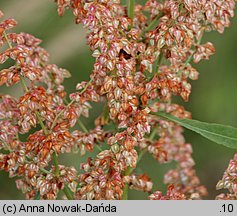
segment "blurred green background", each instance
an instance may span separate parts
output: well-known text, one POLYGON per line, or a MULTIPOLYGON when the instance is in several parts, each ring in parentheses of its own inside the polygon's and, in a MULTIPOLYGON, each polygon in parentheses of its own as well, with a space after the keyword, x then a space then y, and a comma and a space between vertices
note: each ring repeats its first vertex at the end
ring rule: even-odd
MULTIPOLYGON (((69 70, 73 78, 65 80, 66 89, 70 92, 74 91, 76 84, 81 81, 89 79, 89 74, 92 70, 94 61, 91 57, 91 53, 86 45, 85 32, 81 25, 75 25, 73 16, 68 10, 63 17, 58 17, 56 10, 56 6, 52 0, 0 0, 0 8, 5 14, 4 18, 13 17, 17 20, 19 24, 14 30, 16 32, 27 32, 43 40, 42 45, 51 55, 51 62, 69 70)), ((193 118, 208 122, 213 122, 231 125, 237 127, 237 40, 237 18, 232 18, 232 26, 222 35, 215 32, 207 33, 203 41, 212 41, 216 48, 216 54, 208 61, 203 61, 195 66, 201 74, 198 81, 192 82, 193 86, 192 94, 188 103, 184 103, 178 99, 178 102, 184 104, 187 110, 193 112, 193 118)), ((222 177, 223 173, 235 151, 229 149, 213 143, 192 132, 185 131, 186 141, 193 143, 193 156, 196 162, 196 169, 202 183, 208 188, 209 194, 208 199, 213 199, 218 192, 214 189, 218 180, 222 177)), ((152 179, 155 185, 155 189, 164 191, 165 187, 162 182, 164 173, 175 165, 173 164, 160 166, 150 155, 146 155, 139 165, 137 172, 145 171, 152 179)), ((9 179, 7 173, 0 171, 0 199, 24 199, 24 196, 16 188, 14 179, 9 179)), ((80 162, 87 158, 76 155, 63 155, 60 159, 61 163, 74 166, 79 169, 80 162)), ((93 122, 96 116, 98 116, 101 110, 99 105, 91 111, 91 119, 84 121, 89 128, 93 127, 93 122)), ((135 191, 129 191, 129 199, 145 199, 146 194, 135 191)), ((0 92, 14 94, 18 91, 18 86, 11 88, 0 87, 0 92)))

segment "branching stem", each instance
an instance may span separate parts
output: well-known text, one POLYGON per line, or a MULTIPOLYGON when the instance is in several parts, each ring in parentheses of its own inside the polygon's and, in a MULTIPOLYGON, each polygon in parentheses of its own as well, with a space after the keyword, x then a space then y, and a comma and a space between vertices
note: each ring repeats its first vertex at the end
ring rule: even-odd
POLYGON ((73 195, 71 191, 66 184, 65 186, 64 184, 64 188, 63 191, 66 196, 68 200, 73 200, 73 198, 74 200, 73 195))
MULTIPOLYGON (((45 135, 48 135, 49 133, 47 129, 44 124, 39 112, 37 110, 35 113, 41 127, 44 132, 45 135)), ((57 177, 59 176, 59 172, 58 159, 56 152, 54 150, 52 157, 53 155, 53 159, 55 168, 55 176, 57 177)), ((22 76, 20 76, 20 80, 23 88, 25 92, 29 92, 29 89, 28 89, 26 84, 22 76)), ((9 40, 7 35, 5 31, 3 32, 5 33, 3 33, 6 40, 8 44, 9 48, 11 48, 12 50, 13 47, 10 41, 9 40)), ((37 196, 39 195, 37 192, 37 196)))
MULTIPOLYGON (((125 184, 122 198, 123 200, 127 200, 128 199, 128 195, 129 185, 127 184, 125 184)), ((144 148, 139 154, 138 156, 137 163, 138 164, 144 155, 147 151, 147 148, 144 148)), ((124 175, 125 176, 131 175, 136 168, 128 167, 125 172, 124 175)), ((157 129, 157 127, 155 127, 151 133, 148 139, 151 140, 153 140, 155 137, 157 129)))
POLYGON ((134 16, 134 12, 135 0, 127 0, 127 4, 128 16, 130 18, 133 20, 134 16))

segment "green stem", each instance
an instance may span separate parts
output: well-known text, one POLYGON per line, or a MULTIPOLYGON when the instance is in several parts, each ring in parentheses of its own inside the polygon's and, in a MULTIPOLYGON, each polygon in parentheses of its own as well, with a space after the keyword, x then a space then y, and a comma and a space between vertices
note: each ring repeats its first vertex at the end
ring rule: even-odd
POLYGON ((157 131, 157 127, 155 127, 151 133, 148 139, 151 141, 153 140, 155 136, 157 131))
POLYGON ((7 42, 10 49, 12 49, 13 48, 11 42, 9 40, 7 35, 5 31, 4 30, 3 34, 7 42))
POLYGON ((69 189, 67 185, 64 185, 64 187, 63 191, 66 196, 68 200, 73 200, 74 198, 73 199, 73 194, 72 194, 70 189, 69 189))
POLYGON ((92 81, 92 79, 90 79, 87 84, 86 84, 84 88, 80 93, 81 94, 85 92, 88 87, 91 83, 92 81))
MULTIPOLYGON (((129 185, 127 184, 125 184, 122 197, 123 200, 127 200, 128 199, 128 195, 129 185)), ((125 172, 124 175, 124 176, 131 175, 132 173, 136 168, 128 167, 125 172)), ((139 154, 138 156, 137 163, 137 165, 142 158, 145 153, 146 153, 147 149, 143 149, 139 154)))
MULTIPOLYGON (((54 151, 52 155, 55 168, 55 172, 54 173, 56 177, 59 177, 59 164, 57 155, 55 151, 54 151)), ((40 124, 42 129, 43 129, 45 135, 48 135, 49 133, 42 120, 40 115, 38 111, 36 111, 36 115, 38 120, 40 124)))
MULTIPOLYGON (((77 122, 80 127, 83 131, 83 132, 88 133, 89 133, 89 130, 88 130, 80 119, 79 118, 77 122)), ((100 152, 104 150, 100 147, 101 146, 96 145, 95 146, 100 152)))
POLYGON ((9 147, 8 142, 7 144, 4 140, 0 139, 0 140, 3 144, 4 147, 10 152, 14 151, 9 147))
MULTIPOLYGON (((36 110, 36 115, 41 127, 45 134, 46 135, 50 134, 49 133, 42 120, 39 112, 37 111, 36 110)), ((56 152, 54 152, 53 155, 53 159, 55 167, 55 174, 57 178, 59 175, 59 171, 58 160, 56 152)), ((21 83, 25 92, 29 92, 29 91, 25 82, 22 76, 20 76, 21 83)), ((4 30, 4 33, 3 33, 6 40, 8 44, 9 48, 13 48, 11 43, 8 38, 6 33, 4 30)), ((38 196, 38 192, 36 196, 37 198, 38 196)), ((89 85, 88 83, 87 85, 89 85)))
POLYGON ((127 200, 128 198, 129 185, 127 184, 125 184, 122 197, 122 200, 127 200))
MULTIPOLYGON (((144 155, 147 151, 146 147, 145 149, 144 149, 139 153, 137 161, 137 165, 139 163, 144 155)), ((131 175, 132 173, 136 168, 127 167, 129 168, 125 171, 125 175, 131 175)))
MULTIPOLYGON (((53 122, 51 128, 50 126, 50 130, 52 130, 56 124, 58 119, 63 113, 65 109, 64 109, 62 110, 61 110, 57 116, 55 118, 53 122)), ((91 84, 92 80, 88 81, 88 82, 80 93, 80 94, 84 93, 90 84, 91 84)), ((76 100, 72 100, 69 104, 68 102, 65 98, 64 100, 66 104, 67 102, 67 104, 66 108, 73 104, 75 101, 76 100)))
POLYGON ((25 82, 22 76, 20 76, 20 80, 22 85, 25 92, 29 92, 29 91, 25 82))
POLYGON ((78 124, 83 131, 83 132, 88 133, 89 131, 88 130, 80 119, 79 118, 77 122, 79 123, 78 124))
POLYGON ((127 4, 128 16, 130 18, 133 20, 134 16, 134 12, 135 0, 127 0, 127 4))
POLYGON ((40 168, 40 171, 46 174, 51 174, 51 172, 43 168, 40 168))
POLYGON ((55 168, 54 172, 56 177, 59 177, 59 173, 60 175, 59 171, 59 167, 58 158, 56 152, 54 151, 52 155, 54 163, 55 168))
MULTIPOLYGON (((80 127, 85 133, 89 133, 89 130, 88 130, 80 119, 79 118, 77 122, 80 127)), ((57 120, 62 114, 64 110, 64 108, 55 118, 50 129, 51 130, 53 129, 57 122, 57 120)), ((92 81, 93 80, 90 80, 83 89, 80 93, 80 94, 84 93, 92 81)), ((64 101, 67 103, 68 103, 67 106, 68 107, 74 103, 75 101, 76 100, 72 100, 69 104, 67 101, 67 100, 64 101)))
POLYGON ((38 190, 35 196, 34 200, 40 200, 40 192, 38 190))
POLYGON ((142 33, 143 34, 146 32, 153 30, 158 24, 159 23, 159 19, 165 14, 162 12, 156 16, 148 26, 142 33))
MULTIPOLYGON (((59 164, 57 155, 55 151, 54 151, 52 155, 53 160, 55 168, 55 169, 54 173, 56 177, 59 177, 59 164)), ((50 134, 49 133, 42 120, 40 115, 38 111, 36 111, 36 115, 39 122, 41 126, 41 127, 43 130, 45 134, 46 135, 50 134)))
MULTIPOLYGON (((41 127, 44 132, 45 135, 48 135, 49 133, 49 132, 45 126, 41 117, 40 113, 37 110, 35 113, 41 127)), ((55 168, 55 176, 58 177, 59 175, 59 171, 58 160, 56 152, 54 150, 52 157, 53 155, 53 159, 55 168)), ((20 76, 20 79, 23 87, 26 92, 30 92, 29 91, 25 83, 24 79, 20 76)))
POLYGON ((100 152, 104 150, 98 145, 95 145, 95 146, 100 152))
POLYGON ((48 135, 49 134, 47 129, 44 124, 42 120, 39 112, 37 111, 35 112, 40 125, 43 130, 45 135, 48 135))
MULTIPOLYGON (((127 200, 128 199, 128 195, 129 185, 127 184, 125 184, 122 198, 123 200, 127 200)), ((147 148, 144 149, 140 152, 138 156, 137 163, 138 164, 144 155, 147 151, 147 148)), ((131 175, 136 168, 128 167, 125 172, 124 175, 124 176, 131 175)), ((155 127, 149 137, 149 140, 153 140, 156 134, 157 128, 158 127, 155 127)))
MULTIPOLYGON (((187 67, 187 66, 192 60, 195 52, 193 52, 188 58, 185 62, 183 66, 177 73, 179 75, 181 75, 182 72, 185 67, 187 67)), ((197 40, 197 45, 200 45, 202 39, 202 35, 198 41, 197 40)))
POLYGON ((0 121, 2 121, 13 120, 11 118, 1 118, 0 121))
MULTIPOLYGON (((62 115, 65 110, 64 108, 63 110, 61 110, 57 116, 55 118, 53 122, 51 127, 50 128, 51 131, 55 126, 59 117, 62 115)), ((68 104, 66 107, 66 108, 73 104, 75 101, 73 100, 69 103, 68 104)))
POLYGON ((155 72, 154 70, 155 74, 159 72, 159 68, 163 58, 163 56, 162 49, 160 53, 160 54, 157 60, 157 62, 155 66, 155 72))

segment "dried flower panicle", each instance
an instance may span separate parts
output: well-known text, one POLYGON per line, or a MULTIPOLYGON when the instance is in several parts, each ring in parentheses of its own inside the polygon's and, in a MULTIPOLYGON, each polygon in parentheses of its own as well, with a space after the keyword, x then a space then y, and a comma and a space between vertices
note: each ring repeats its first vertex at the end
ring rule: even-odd
POLYGON ((123 189, 124 185, 120 170, 119 163, 117 162, 115 154, 111 150, 106 150, 99 153, 96 157, 95 161, 93 161, 89 158, 87 163, 82 164, 81 167, 86 173, 80 175, 79 178, 80 183, 80 187, 76 193, 75 196, 76 199, 87 199, 89 200, 94 199, 98 200, 105 199, 111 200, 112 199, 122 199, 123 189))
POLYGON ((95 146, 99 146, 101 142, 102 144, 110 134, 109 133, 104 131, 101 127, 96 127, 96 128, 87 132, 83 132, 78 130, 76 130, 71 133, 72 137, 73 138, 71 143, 69 144, 67 148, 72 148, 73 150, 73 151, 77 152, 79 151, 81 155, 85 155, 86 153, 86 151, 92 152, 94 150, 95 146))
MULTIPOLYGON (((69 72, 53 64, 48 63, 48 53, 38 45, 42 42, 31 35, 24 33, 16 34, 9 31, 17 24, 15 20, 11 19, 0 22, 0 46, 4 49, 0 55, 0 64, 4 64, 9 58, 13 60, 13 64, 9 68, 5 68, 0 71, 0 85, 6 84, 8 86, 14 85, 21 81, 23 91, 23 95, 19 98, 4 94, 0 97, 0 118, 1 122, 0 127, 0 150, 4 150, 0 152, 0 169, 9 172, 9 177, 19 177, 16 181, 18 189, 21 189, 28 199, 34 199, 39 192, 40 199, 56 199, 58 195, 58 191, 63 189, 65 184, 75 193, 77 175, 75 169, 61 166, 49 169, 50 163, 54 157, 63 152, 67 145, 74 139, 68 130, 75 125, 75 121, 71 116, 69 119, 69 111, 77 114, 76 117, 86 112, 83 107, 86 106, 81 103, 76 106, 70 107, 64 103, 66 93, 62 84, 63 81, 70 76, 69 72), (36 127, 38 124, 43 128, 30 134, 27 134, 31 129, 36 127), (26 134, 27 136, 26 140, 22 142, 21 134, 26 134), (72 178, 70 173, 74 173, 72 178)), ((3 17, 2 11, 0 14, 3 17)))
POLYGON ((39 170, 36 169, 39 167, 30 165, 28 169, 29 175, 28 179, 20 179, 16 180, 16 184, 18 189, 21 189, 23 193, 26 193, 26 198, 30 199, 34 199, 36 195, 37 191, 38 191, 40 197, 38 198, 43 199, 56 199, 58 194, 59 190, 62 190, 65 186, 66 184, 70 189, 70 190, 74 192, 76 191, 77 183, 77 172, 74 167, 69 167, 67 168, 63 166, 59 166, 59 173, 60 177, 56 179, 55 178, 53 174, 53 169, 49 171, 49 174, 43 174, 39 176, 35 175, 39 170))
POLYGON ((149 197, 150 200, 186 200, 186 199, 185 195, 177 191, 176 190, 174 186, 175 185, 170 185, 167 190, 167 194, 166 195, 162 195, 162 192, 158 191, 156 191, 152 194, 149 197))
POLYGON ((232 200, 236 200, 237 198, 237 154, 235 154, 233 159, 231 160, 230 161, 228 166, 223 176, 222 180, 221 180, 217 183, 216 187, 218 190, 223 189, 227 189, 228 191, 227 195, 223 193, 218 195, 216 198, 216 199, 223 200, 228 200, 228 199, 232 200))
POLYGON ((124 182, 129 185, 130 189, 134 189, 136 190, 150 193, 152 189, 153 185, 152 181, 151 180, 146 174, 138 175, 132 174, 132 175, 124 177, 124 182))

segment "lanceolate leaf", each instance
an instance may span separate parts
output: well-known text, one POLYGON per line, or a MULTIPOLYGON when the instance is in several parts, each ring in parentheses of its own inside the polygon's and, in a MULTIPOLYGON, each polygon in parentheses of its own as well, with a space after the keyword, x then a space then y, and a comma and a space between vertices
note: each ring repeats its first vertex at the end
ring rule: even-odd
POLYGON ((211 123, 207 123, 195 120, 189 119, 181 119, 169 114, 163 112, 160 112, 156 113, 151 113, 157 115, 177 123, 182 126, 195 132, 212 141, 230 148, 237 149, 237 128, 236 128, 229 126, 219 124, 211 123))

